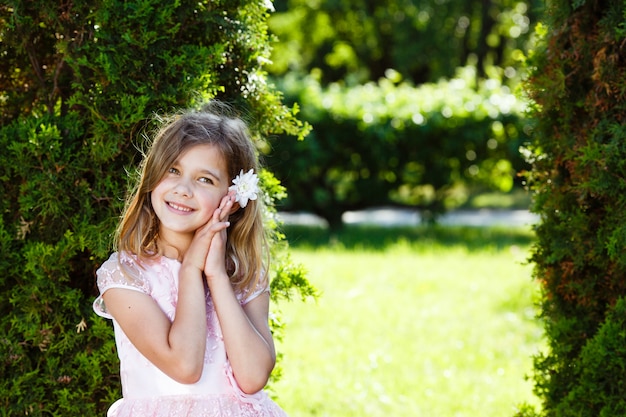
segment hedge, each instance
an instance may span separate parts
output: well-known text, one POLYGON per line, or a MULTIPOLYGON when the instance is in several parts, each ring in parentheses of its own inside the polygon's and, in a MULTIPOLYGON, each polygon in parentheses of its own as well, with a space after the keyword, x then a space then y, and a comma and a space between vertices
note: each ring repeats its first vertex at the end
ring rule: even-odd
MULTIPOLYGON (((112 401, 120 396, 118 363, 111 324, 94 315, 91 304, 97 292, 94 272, 111 250, 111 237, 120 214, 126 191, 155 113, 166 113, 213 97, 235 104, 250 123, 259 146, 266 135, 281 133, 303 137, 308 129, 281 100, 281 95, 267 84, 262 66, 270 52, 265 20, 268 14, 261 1, 190 1, 162 2, 157 0, 52 2, 43 0, 8 0, 0 5, 0 191, 0 301, 0 409, 2 415, 61 416, 103 415, 112 401)), ((295 291, 305 295, 313 292, 302 270, 282 250, 273 271, 273 299, 287 298, 295 291)), ((272 203, 286 191, 268 171, 262 175, 270 206, 268 218, 279 240, 272 203)))
POLYGON ((528 140, 528 124, 524 118, 525 104, 505 85, 495 79, 476 82, 475 70, 469 67, 460 69, 455 79, 417 86, 398 80, 394 71, 389 71, 389 77, 374 83, 350 87, 338 83, 323 88, 315 78, 297 79, 286 78, 280 85, 288 99, 301 105, 301 118, 313 126, 313 131, 304 141, 278 136, 271 139, 267 160, 273 171, 290 192, 281 209, 291 211, 307 211, 315 213, 326 219, 334 227, 340 227, 342 212, 384 205, 411 207, 432 218, 465 202, 473 189, 508 191, 516 184, 520 184, 517 173, 529 167, 519 153, 519 147, 528 140))
POLYGON ((533 211, 540 215, 541 221, 536 228, 537 241, 530 260, 535 265, 534 276, 543 286, 540 318, 545 324, 548 349, 536 357, 534 368, 535 391, 542 400, 542 416, 591 416, 624 414, 624 401, 620 395, 624 382, 624 350, 618 347, 623 341, 623 306, 622 298, 626 295, 626 183, 626 64, 624 52, 626 5, 624 1, 556 1, 549 2, 546 20, 538 29, 539 44, 528 60, 532 73, 526 87, 533 104, 532 114, 536 123, 527 155, 533 167, 527 176, 534 194, 533 211))

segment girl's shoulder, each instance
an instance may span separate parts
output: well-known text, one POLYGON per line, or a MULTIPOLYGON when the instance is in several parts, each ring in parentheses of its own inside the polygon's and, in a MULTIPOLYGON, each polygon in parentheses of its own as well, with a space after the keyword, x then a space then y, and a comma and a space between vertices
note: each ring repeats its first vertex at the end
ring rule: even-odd
POLYGON ((115 288, 120 288, 129 289, 146 293, 150 293, 149 282, 145 277, 137 257, 124 253, 114 252, 99 268, 96 272, 97 278, 97 285, 101 294, 93 301, 93 309, 98 315, 110 319, 114 318, 108 312, 102 296, 108 289, 115 288))
POLYGON ((241 304, 244 305, 266 292, 269 293, 270 289, 267 275, 264 271, 263 273, 259 274, 259 278, 249 287, 245 289, 241 292, 237 294, 237 296, 241 304))
POLYGON ((101 293, 112 287, 135 289, 144 292, 148 292, 148 287, 149 280, 145 279, 145 270, 136 256, 125 252, 114 252, 100 267, 97 271, 97 283, 101 293))

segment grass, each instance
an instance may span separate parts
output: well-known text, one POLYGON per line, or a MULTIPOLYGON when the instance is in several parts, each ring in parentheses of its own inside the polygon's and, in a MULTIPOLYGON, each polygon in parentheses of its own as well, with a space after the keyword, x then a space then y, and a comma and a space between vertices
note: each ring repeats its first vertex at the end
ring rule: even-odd
POLYGON ((318 301, 282 303, 280 307, 286 327, 284 340, 276 346, 282 354, 283 376, 273 387, 281 405, 291 417, 316 416, 416 416, 442 417, 481 416, 514 416, 516 405, 523 403, 538 404, 532 393, 532 382, 525 378, 532 372, 532 357, 542 345, 540 324, 536 321, 534 304, 537 289, 531 278, 531 267, 525 263, 532 238, 529 230, 462 228, 401 228, 393 229, 353 227, 334 235, 325 229, 290 227, 286 229, 293 259, 307 267, 310 281, 322 292, 318 301))

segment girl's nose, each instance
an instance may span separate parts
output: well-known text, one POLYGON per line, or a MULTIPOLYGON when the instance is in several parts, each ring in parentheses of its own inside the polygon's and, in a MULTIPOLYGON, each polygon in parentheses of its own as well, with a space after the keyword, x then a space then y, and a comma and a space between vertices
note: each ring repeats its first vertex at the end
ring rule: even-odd
POLYGON ((175 194, 181 195, 186 197, 190 197, 193 195, 192 191, 192 187, 190 185, 188 180, 184 178, 180 178, 176 183, 174 188, 173 190, 175 194))

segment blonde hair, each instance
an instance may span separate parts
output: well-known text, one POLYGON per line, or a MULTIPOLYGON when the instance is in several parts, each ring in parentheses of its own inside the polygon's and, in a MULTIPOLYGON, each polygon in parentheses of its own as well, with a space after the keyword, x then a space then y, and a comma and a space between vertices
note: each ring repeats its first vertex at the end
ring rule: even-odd
MULTIPOLYGON (((255 146, 250 137, 247 126, 240 118, 234 117, 232 109, 223 103, 214 101, 204 105, 200 110, 189 110, 167 119, 160 119, 161 127, 157 132, 151 145, 140 166, 140 176, 129 196, 115 238, 115 244, 118 251, 135 254, 140 261, 148 261, 161 255, 158 243, 159 220, 152 207, 150 195, 177 158, 185 151, 197 145, 208 144, 215 146, 219 149, 225 160, 229 177, 234 178, 242 170, 246 172, 251 169, 258 173, 259 163, 255 146)), ((245 208, 241 208, 229 217, 230 224, 226 247, 227 270, 233 287, 240 292, 252 290, 258 285, 260 280, 266 281, 265 273, 268 269, 269 258, 268 241, 263 223, 262 196, 255 200, 251 200, 245 208)))

